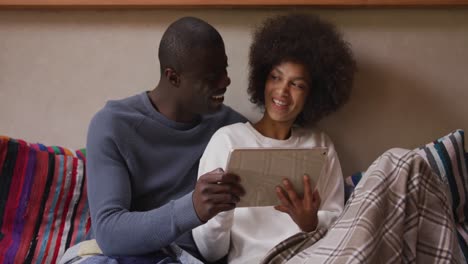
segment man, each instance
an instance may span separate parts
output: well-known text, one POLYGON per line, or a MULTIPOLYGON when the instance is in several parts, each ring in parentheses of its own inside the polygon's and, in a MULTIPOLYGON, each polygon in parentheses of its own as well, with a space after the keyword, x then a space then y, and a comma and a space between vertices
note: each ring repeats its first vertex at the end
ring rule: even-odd
POLYGON ((224 174, 221 169, 206 174, 197 181, 198 166, 199 160, 212 134, 220 127, 237 122, 245 122, 245 118, 223 104, 223 96, 230 81, 226 71, 227 61, 223 40, 217 30, 207 23, 197 18, 185 17, 171 24, 162 37, 159 49, 159 58, 161 69, 161 78, 155 89, 122 100, 109 102, 94 116, 89 127, 87 142, 87 185, 93 232, 100 249, 106 256, 156 256, 166 256, 168 245, 175 245, 199 259, 202 259, 193 241, 191 230, 207 221, 219 212, 233 209, 244 191, 235 175, 224 174))

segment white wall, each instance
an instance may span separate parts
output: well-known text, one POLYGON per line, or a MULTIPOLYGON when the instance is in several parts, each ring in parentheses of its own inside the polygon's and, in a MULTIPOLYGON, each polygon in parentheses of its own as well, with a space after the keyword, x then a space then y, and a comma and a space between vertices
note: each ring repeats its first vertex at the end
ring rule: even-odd
MULTIPOLYGON (((246 92, 247 74, 247 56, 252 28, 268 15, 289 11, 286 9, 182 9, 129 10, 0 10, 0 134, 35 142, 77 148, 84 146, 87 126, 91 117, 109 99, 121 98, 153 88, 159 78, 159 66, 157 60, 157 47, 162 33, 169 23, 181 16, 190 15, 202 18, 213 24, 224 37, 229 59, 229 72, 232 82, 225 101, 252 120, 259 118, 258 111, 248 101, 246 92)), ((334 140, 346 174, 363 169, 379 154, 390 147, 414 148, 459 127, 468 131, 468 40, 468 8, 450 9, 319 9, 307 8, 306 12, 316 13, 336 23, 351 43, 360 69, 351 100, 345 107, 322 122, 321 126, 334 140)))

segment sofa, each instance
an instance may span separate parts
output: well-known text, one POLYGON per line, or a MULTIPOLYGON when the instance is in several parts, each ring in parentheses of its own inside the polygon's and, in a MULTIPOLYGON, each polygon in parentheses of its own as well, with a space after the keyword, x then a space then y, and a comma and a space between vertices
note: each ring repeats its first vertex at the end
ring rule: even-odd
MULTIPOLYGON (((86 161, 86 149, 73 150, 57 146, 47 146, 36 143, 29 143, 23 140, 4 136, 0 136, 0 263, 57 263, 66 249, 84 240, 90 230, 91 224, 87 200, 85 167, 86 161)), ((447 184, 452 205, 453 216, 457 229, 460 248, 468 261, 468 180, 467 163, 468 155, 465 151, 464 131, 456 130, 441 138, 415 149, 429 164, 435 173, 447 184)), ((358 172, 345 178, 345 198, 349 197, 365 172, 358 172)))

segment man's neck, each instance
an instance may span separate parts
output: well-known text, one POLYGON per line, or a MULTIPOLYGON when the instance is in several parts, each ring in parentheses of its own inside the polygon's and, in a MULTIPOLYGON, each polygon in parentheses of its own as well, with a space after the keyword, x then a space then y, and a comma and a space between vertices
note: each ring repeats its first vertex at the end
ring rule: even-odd
POLYGON ((196 122, 201 117, 188 111, 179 103, 172 97, 170 93, 166 92, 168 90, 162 87, 158 86, 156 88, 148 92, 148 95, 151 102, 156 111, 163 115, 167 118, 176 122, 183 123, 191 123, 196 122))

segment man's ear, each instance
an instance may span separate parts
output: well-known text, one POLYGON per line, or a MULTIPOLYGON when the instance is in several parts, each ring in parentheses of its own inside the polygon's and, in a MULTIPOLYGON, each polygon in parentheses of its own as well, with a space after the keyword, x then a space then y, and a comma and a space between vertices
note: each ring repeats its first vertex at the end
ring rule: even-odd
POLYGON ((174 86, 178 87, 180 83, 180 77, 178 73, 172 68, 166 68, 164 71, 164 76, 168 81, 170 83, 174 86))

